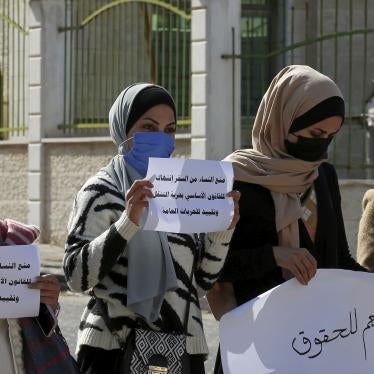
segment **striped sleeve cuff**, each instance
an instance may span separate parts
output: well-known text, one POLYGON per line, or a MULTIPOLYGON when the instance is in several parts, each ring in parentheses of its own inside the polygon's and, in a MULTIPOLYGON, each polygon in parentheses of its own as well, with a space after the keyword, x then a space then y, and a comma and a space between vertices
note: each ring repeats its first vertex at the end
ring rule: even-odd
POLYGON ((126 213, 123 213, 119 219, 114 224, 119 234, 127 241, 129 241, 136 233, 139 229, 141 227, 137 225, 131 221, 128 217, 126 213))
POLYGON ((230 241, 234 231, 234 229, 232 229, 228 230, 219 232, 209 233, 207 234, 209 239, 214 243, 223 244, 228 244, 230 241))

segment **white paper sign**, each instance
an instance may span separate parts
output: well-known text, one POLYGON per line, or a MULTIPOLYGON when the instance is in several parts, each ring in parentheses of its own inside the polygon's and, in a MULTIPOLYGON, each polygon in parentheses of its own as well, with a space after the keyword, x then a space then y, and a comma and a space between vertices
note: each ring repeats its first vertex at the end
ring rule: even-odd
POLYGON ((30 317, 38 315, 39 311, 40 297, 40 290, 29 289, 27 285, 35 280, 35 277, 40 275, 40 268, 39 251, 38 247, 31 245, 18 245, 16 246, 0 246, 0 318, 13 318, 30 317))
POLYGON ((233 171, 231 162, 204 160, 192 160, 157 158, 150 158, 146 179, 152 179, 154 187, 152 191, 155 197, 149 200, 149 206, 147 218, 143 228, 149 230, 184 233, 214 232, 226 230, 230 225, 234 211, 234 205, 231 198, 227 198, 226 194, 232 190, 233 180, 233 171))
POLYGON ((303 286, 294 279, 283 284, 246 303, 223 316, 220 323, 220 343, 224 374, 257 374, 274 373, 281 374, 300 373, 307 374, 311 373, 368 374, 374 373, 374 274, 344 270, 332 270, 320 269, 308 286, 303 286))

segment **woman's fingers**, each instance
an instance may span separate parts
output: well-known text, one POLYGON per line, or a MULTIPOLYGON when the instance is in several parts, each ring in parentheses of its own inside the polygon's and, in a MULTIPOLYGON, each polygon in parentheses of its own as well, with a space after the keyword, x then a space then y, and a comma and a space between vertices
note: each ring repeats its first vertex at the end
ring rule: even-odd
POLYGON ((234 215, 230 225, 228 229, 231 229, 235 227, 240 218, 239 209, 239 203, 240 197, 241 195, 239 191, 233 190, 228 193, 227 196, 232 198, 234 203, 234 215))
POLYGON ((290 271, 301 284, 306 285, 307 285, 307 283, 306 279, 303 275, 301 271, 295 263, 294 265, 290 267, 290 271))
POLYGON ((144 179, 142 180, 136 180, 129 189, 126 194, 126 200, 128 201, 136 192, 136 191, 147 188, 148 189, 149 189, 153 188, 153 184, 149 181, 144 179))
POLYGON ((308 270, 309 280, 315 276, 317 269, 317 262, 313 256, 306 250, 306 254, 304 258, 303 259, 304 264, 307 268, 308 270))
POLYGON ((49 283, 39 282, 29 283, 29 288, 38 289, 46 291, 51 290, 49 291, 55 292, 59 292, 60 288, 57 286, 49 283))
POLYGON ((295 275, 296 277, 302 284, 307 285, 310 279, 311 279, 309 276, 309 271, 307 267, 305 265, 301 259, 299 262, 295 262, 294 265, 295 270, 296 268, 296 273, 295 275))
POLYGON ((303 280, 302 284, 308 284, 308 282, 312 279, 316 272, 316 262, 314 265, 314 263, 311 259, 312 257, 309 252, 305 249, 304 248, 300 248, 296 253, 295 251, 295 256, 293 256, 293 260, 294 264, 297 269, 298 272, 301 276, 302 281, 303 280))
POLYGON ((273 247, 273 251, 275 260, 278 265, 279 266, 290 271, 297 279, 301 283, 306 285, 315 275, 317 270, 317 262, 307 249, 303 248, 273 247))
POLYGON ((148 198, 153 198, 153 194, 151 190, 153 188, 153 184, 148 180, 145 179, 141 180, 136 180, 129 189, 126 194, 126 213, 130 220, 135 224, 139 225, 142 216, 145 208, 148 207, 148 198))
POLYGON ((236 190, 233 190, 228 193, 227 194, 228 197, 232 197, 234 201, 239 201, 241 194, 240 192, 236 190))
POLYGON ((129 204, 133 205, 137 203, 139 201, 145 201, 146 198, 152 198, 153 196, 153 195, 152 191, 147 188, 140 188, 142 189, 137 189, 131 197, 127 200, 129 204))
POLYGON ((57 293, 59 293, 60 289, 60 285, 58 280, 57 278, 53 276, 48 274, 48 275, 37 276, 35 282, 28 284, 29 288, 38 289, 47 291, 51 291, 57 293))
POLYGON ((60 284, 57 278, 50 274, 46 274, 48 275, 37 276, 35 282, 29 284, 28 287, 32 289, 40 289, 40 302, 50 305, 55 308, 57 304, 60 291, 60 284))

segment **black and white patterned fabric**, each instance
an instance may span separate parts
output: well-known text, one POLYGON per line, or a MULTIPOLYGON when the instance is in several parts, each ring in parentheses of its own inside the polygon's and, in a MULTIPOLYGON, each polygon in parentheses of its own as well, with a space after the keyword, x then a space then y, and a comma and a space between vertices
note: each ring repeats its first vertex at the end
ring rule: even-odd
POLYGON ((132 330, 136 328, 157 331, 183 331, 183 321, 187 303, 190 302, 190 311, 188 320, 186 345, 188 354, 208 354, 208 349, 204 334, 199 300, 218 278, 224 262, 233 230, 205 234, 198 263, 191 279, 190 278, 194 258, 198 249, 193 235, 168 233, 168 240, 177 278, 177 288, 166 293, 162 307, 159 320, 149 323, 126 307, 127 301, 128 262, 127 243, 139 229, 126 215, 124 196, 117 189, 108 173, 101 171, 87 181, 76 196, 68 226, 68 235, 65 248, 64 271, 70 289, 76 292, 88 293, 93 296, 84 310, 78 332, 77 353, 82 344, 107 350, 120 348, 118 342, 106 325, 99 310, 95 306, 95 298, 101 299, 106 305, 111 323, 121 339, 125 341, 132 330))

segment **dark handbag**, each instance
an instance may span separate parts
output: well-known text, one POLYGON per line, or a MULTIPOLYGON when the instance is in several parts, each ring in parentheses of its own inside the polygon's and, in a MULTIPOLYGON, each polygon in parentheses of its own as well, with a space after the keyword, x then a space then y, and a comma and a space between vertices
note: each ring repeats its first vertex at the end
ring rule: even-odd
POLYGON ((58 327, 56 328, 54 333, 50 337, 46 337, 43 333, 35 318, 22 318, 18 320, 21 327, 21 331, 23 342, 23 356, 25 368, 25 372, 28 374, 37 374, 41 373, 46 374, 75 374, 79 373, 78 367, 74 359, 71 355, 67 344, 58 327))
MULTIPOLYGON (((101 299, 96 299, 102 314, 104 320, 111 333, 117 337, 120 347, 119 353, 115 365, 115 373, 145 374, 191 374, 190 362, 190 358, 186 350, 186 340, 190 307, 190 300, 187 302, 183 325, 184 333, 176 333, 162 332, 137 328, 133 329, 127 338, 125 343, 114 329, 108 315, 107 306, 101 299)), ((198 256, 194 256, 193 264, 190 276, 190 284, 192 281, 198 256)), ((196 234, 194 240, 199 240, 196 234)))
MULTIPOLYGON (((115 373, 144 374, 191 374, 189 356, 186 350, 186 334, 170 333, 148 330, 137 328, 133 329, 124 342, 114 329, 107 312, 107 306, 101 299, 96 299, 103 316, 105 322, 111 332, 117 339, 120 345, 120 349, 115 362, 115 373)), ((187 327, 190 301, 188 302, 184 322, 184 331, 187 331, 187 327)))
POLYGON ((145 374, 191 374, 190 367, 189 357, 186 351, 186 336, 182 334, 166 333, 158 332, 150 330, 138 329, 134 329, 128 338, 124 347, 122 344, 115 366, 116 373, 145 374))

